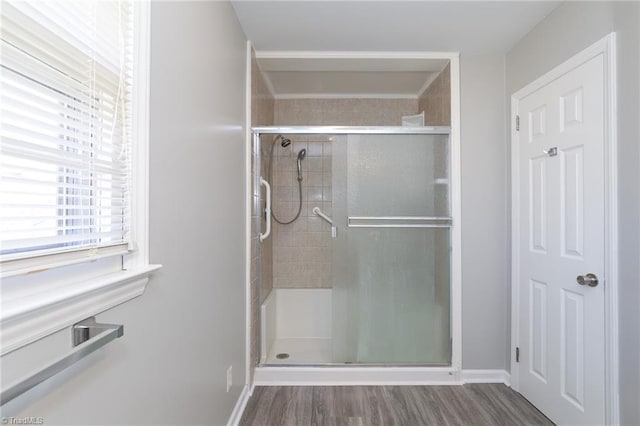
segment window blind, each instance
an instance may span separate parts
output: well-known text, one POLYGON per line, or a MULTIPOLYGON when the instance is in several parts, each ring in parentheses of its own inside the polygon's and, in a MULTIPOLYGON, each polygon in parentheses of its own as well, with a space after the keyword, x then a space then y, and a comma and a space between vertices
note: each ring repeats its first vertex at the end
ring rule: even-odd
POLYGON ((1 86, 0 137, 0 261, 78 251, 93 252, 106 247, 110 253, 125 252, 130 242, 132 85, 133 5, 127 1, 68 1, 20 2, 4 1, 1 12, 0 81, 1 86))

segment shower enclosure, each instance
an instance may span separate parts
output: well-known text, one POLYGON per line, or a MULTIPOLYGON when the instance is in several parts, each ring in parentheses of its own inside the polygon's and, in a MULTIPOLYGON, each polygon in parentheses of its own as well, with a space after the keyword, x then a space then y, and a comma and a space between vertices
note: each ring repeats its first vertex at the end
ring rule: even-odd
MULTIPOLYGON (((326 256, 323 265, 330 273, 330 282, 321 289, 284 289, 274 285, 274 292, 281 291, 284 296, 272 306, 263 306, 262 327, 262 365, 388 365, 450 366, 452 359, 451 306, 451 261, 452 229, 450 167, 450 129, 446 127, 403 128, 396 127, 254 127, 254 152, 259 152, 262 138, 274 140, 275 135, 284 135, 292 141, 307 141, 310 153, 314 139, 323 141, 323 157, 314 161, 324 163, 324 198, 313 198, 314 172, 308 172, 309 182, 302 179, 306 212, 310 223, 316 224, 313 234, 326 242, 320 251, 308 250, 306 261, 313 262, 314 253, 326 256), (321 335, 277 335, 292 322, 297 325, 308 323, 315 329, 322 328, 321 335), (286 300, 293 300, 293 316, 285 318, 286 300), (324 352, 314 357, 313 351, 322 346, 324 352)), ((304 246, 296 243, 295 222, 279 230, 291 246, 304 246)), ((287 163, 292 165, 297 154, 297 175, 302 178, 300 156, 294 148, 287 163)), ((284 259, 278 253, 281 243, 273 247, 275 262, 284 259)), ((255 176, 256 185, 267 176, 255 176)), ((301 222, 296 229, 307 229, 308 225, 301 222)), ((264 192, 265 201, 273 198, 264 192)))

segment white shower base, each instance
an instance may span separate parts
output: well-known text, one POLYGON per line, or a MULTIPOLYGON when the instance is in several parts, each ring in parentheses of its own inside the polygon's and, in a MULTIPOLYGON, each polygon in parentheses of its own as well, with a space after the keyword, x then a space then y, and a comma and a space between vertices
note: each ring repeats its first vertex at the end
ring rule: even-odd
POLYGON ((276 339, 267 357, 266 364, 274 365, 279 364, 289 365, 296 364, 302 364, 306 365, 319 363, 324 364, 332 362, 332 339, 310 338, 290 338, 288 339, 276 339), (277 354, 287 354, 290 356, 285 359, 278 359, 277 354))
POLYGON ((262 332, 261 363, 265 365, 325 364, 332 362, 332 289, 273 289, 261 307, 262 332), (277 354, 287 354, 288 358, 278 358, 277 354))
POLYGON ((508 375, 505 371, 483 370, 462 372, 459 365, 437 367, 401 366, 364 366, 332 365, 332 289, 274 289, 261 307, 262 325, 262 349, 261 365, 255 369, 254 386, 312 385, 321 386, 344 385, 458 385, 466 382, 509 383, 508 375), (280 353, 290 354, 288 359, 279 359, 275 356, 280 353))

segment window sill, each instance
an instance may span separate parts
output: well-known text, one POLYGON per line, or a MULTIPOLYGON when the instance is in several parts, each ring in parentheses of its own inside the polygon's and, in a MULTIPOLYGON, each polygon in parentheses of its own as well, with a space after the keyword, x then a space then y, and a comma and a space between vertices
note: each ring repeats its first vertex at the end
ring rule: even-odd
POLYGON ((1 347, 1 356, 89 317, 104 311, 143 294, 152 272, 159 269, 162 265, 149 265, 139 269, 108 274, 99 278, 66 284, 38 294, 15 298, 3 297, 0 313, 1 347))

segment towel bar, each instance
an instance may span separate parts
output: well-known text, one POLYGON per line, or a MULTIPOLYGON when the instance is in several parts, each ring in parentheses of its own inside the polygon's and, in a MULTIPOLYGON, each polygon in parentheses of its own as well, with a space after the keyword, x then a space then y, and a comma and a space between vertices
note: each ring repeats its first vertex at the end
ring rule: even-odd
POLYGON ((452 217, 429 217, 407 216, 389 216, 367 217, 353 217, 349 216, 347 222, 347 227, 378 228, 452 228, 452 217))
POLYGON ((0 405, 3 405, 65 369, 76 362, 115 339, 124 335, 124 326, 113 324, 102 324, 96 323, 93 316, 78 323, 73 326, 73 342, 74 350, 69 354, 56 361, 34 374, 1 392, 0 397, 0 405))

